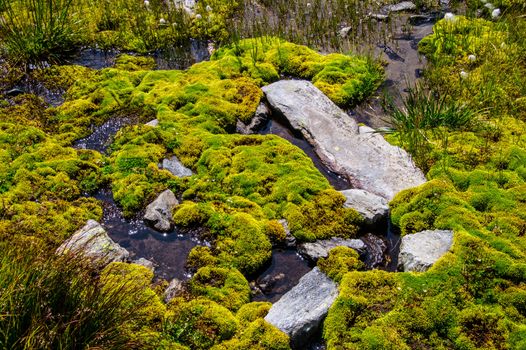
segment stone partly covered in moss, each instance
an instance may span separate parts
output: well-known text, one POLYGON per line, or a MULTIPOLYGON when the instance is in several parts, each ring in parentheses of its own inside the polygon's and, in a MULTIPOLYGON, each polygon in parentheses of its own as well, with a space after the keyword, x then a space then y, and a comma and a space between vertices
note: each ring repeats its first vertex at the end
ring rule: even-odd
POLYGON ((436 230, 432 231, 428 230, 409 235, 405 235, 402 239, 399 255, 398 262, 399 267, 404 271, 422 272, 427 270, 440 258, 451 249, 453 241, 453 232, 446 230, 436 230))
POLYGON ((305 81, 292 80, 278 82, 264 87, 263 90, 270 105, 284 115, 294 129, 300 131, 310 144, 314 146, 316 152, 325 164, 333 171, 348 178, 354 187, 363 189, 381 196, 389 200, 401 190, 424 183, 426 179, 422 173, 415 165, 408 154, 399 148, 391 145, 380 135, 375 133, 371 128, 359 127, 357 123, 335 105, 319 90, 309 82, 305 81))
POLYGON ((273 305, 265 319, 266 321, 275 326, 290 336, 292 345, 299 348, 309 343, 309 338, 317 332, 330 307, 338 295, 337 285, 316 267, 312 271, 303 276, 295 287, 281 297, 281 299, 273 305))
POLYGON ((156 199, 156 200, 149 204, 146 208, 144 216, 144 220, 149 223, 153 225, 156 230, 164 232, 168 231, 172 228, 173 224, 172 217, 172 211, 179 203, 173 192, 170 190, 164 190, 156 199))
POLYGON ((346 197, 345 207, 352 208, 354 209, 364 217, 365 224, 372 226, 386 222, 389 209, 387 200, 382 197, 366 191, 358 189, 348 189, 340 192, 346 197))
POLYGON ((119 262, 126 261, 129 257, 129 252, 111 239, 103 227, 97 222, 93 220, 89 220, 85 226, 78 231, 61 245, 57 250, 57 254, 66 254, 81 255, 91 260, 98 265, 104 266, 112 262, 119 262))
POLYGON ((168 170, 171 174, 175 176, 180 178, 185 177, 192 176, 193 172, 182 164, 175 156, 165 159, 163 159, 162 164, 162 169, 168 170))
POLYGON ((348 272, 362 269, 366 266, 360 261, 358 253, 353 249, 343 246, 332 248, 331 250, 326 258, 321 258, 317 264, 321 271, 325 273, 330 278, 337 282, 340 282, 344 275, 348 272))
POLYGON ((309 259, 315 262, 321 258, 326 258, 331 250, 331 249, 342 246, 350 248, 354 250, 360 254, 364 254, 366 251, 366 245, 362 240, 358 239, 345 239, 334 237, 334 238, 312 242, 303 243, 298 246, 298 252, 309 259))

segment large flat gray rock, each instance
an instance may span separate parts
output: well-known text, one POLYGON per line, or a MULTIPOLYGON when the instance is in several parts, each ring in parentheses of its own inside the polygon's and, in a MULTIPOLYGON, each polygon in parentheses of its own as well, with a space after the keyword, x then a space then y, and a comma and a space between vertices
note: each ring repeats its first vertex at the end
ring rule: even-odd
POLYGON ((402 239, 399 256, 398 267, 403 271, 409 271, 422 272, 426 271, 441 257, 450 250, 453 240, 453 231, 447 230, 428 230, 417 233, 405 235, 402 239))
POLYGON ((172 227, 173 223, 172 218, 172 210, 179 204, 177 199, 175 195, 172 191, 168 189, 163 192, 151 203, 146 208, 144 216, 144 220, 152 225, 156 230, 163 232, 169 231, 172 227))
POLYGON ((366 247, 365 243, 359 239, 345 239, 334 237, 326 240, 320 240, 313 242, 303 243, 298 246, 298 252, 302 255, 308 258, 313 261, 317 261, 319 259, 328 257, 330 250, 336 247, 343 246, 351 248, 355 250, 360 254, 365 253, 366 247))
POLYGON ((398 147, 390 145, 380 134, 367 127, 359 127, 355 120, 351 118, 310 82, 298 80, 282 80, 264 87, 263 90, 269 103, 273 109, 279 112, 288 120, 292 127, 300 132, 313 147, 324 164, 331 170, 348 178, 354 188, 359 188, 378 195, 390 201, 399 191, 422 184, 426 181, 422 172, 416 167, 411 158, 406 152, 398 147))
POLYGON ((91 260, 97 264, 103 266, 113 262, 123 262, 129 259, 129 252, 111 239, 103 227, 96 221, 92 220, 88 220, 87 224, 79 230, 59 247, 56 252, 58 254, 65 254, 69 253, 81 255, 91 260))
POLYGON ((366 225, 374 225, 386 220, 388 216, 389 210, 387 199, 367 191, 359 189, 342 190, 341 193, 346 197, 346 201, 344 207, 355 209, 364 218, 366 225))
POLYGON ((300 349, 308 343, 310 337, 317 332, 327 314, 330 307, 333 303, 338 295, 338 290, 336 284, 331 280, 316 267, 312 271, 303 276, 295 287, 281 297, 281 299, 273 305, 265 318, 266 321, 278 328, 289 336, 294 347, 300 349))

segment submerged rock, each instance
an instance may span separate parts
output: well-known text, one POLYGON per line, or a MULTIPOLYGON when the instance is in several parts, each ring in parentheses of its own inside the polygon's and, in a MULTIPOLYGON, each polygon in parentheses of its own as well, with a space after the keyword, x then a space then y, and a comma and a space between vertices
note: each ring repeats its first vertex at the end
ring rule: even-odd
POLYGON ((368 269, 372 269, 384 266, 386 265, 387 245, 385 241, 382 238, 371 233, 368 233, 364 236, 360 238, 365 244, 367 248, 365 256, 365 264, 368 269))
POLYGON ((164 232, 169 231, 172 227, 173 223, 172 218, 172 211, 179 203, 173 192, 170 190, 165 190, 151 203, 146 208, 144 216, 144 220, 152 225, 156 230, 164 232))
POLYGON ((399 191, 412 187, 418 186, 426 181, 422 172, 416 167, 411 158, 406 152, 398 147, 390 145, 383 137, 372 129, 367 127, 358 127, 358 123, 338 107, 326 96, 310 82, 298 80, 284 80, 263 87, 264 92, 271 107, 282 114, 294 129, 300 131, 308 142, 312 145, 323 163, 332 171, 349 179, 354 188, 360 188, 391 200, 399 191))
POLYGON ((364 190, 357 189, 343 190, 341 193, 346 197, 346 201, 344 207, 355 209, 364 218, 366 225, 375 225, 387 219, 389 211, 388 203, 386 199, 384 198, 364 190))
POLYGON ((171 281, 164 293, 164 299, 165 303, 167 303, 177 296, 178 296, 184 292, 184 283, 178 279, 174 277, 171 281))
POLYGON ((192 176, 193 174, 192 170, 186 167, 180 162, 176 156, 173 156, 167 159, 163 159, 162 164, 162 168, 169 171, 171 173, 175 176, 180 178, 185 177, 192 176))
POLYGON ((264 294, 266 294, 272 292, 276 284, 281 281, 286 277, 284 273, 278 273, 274 275, 267 275, 264 277, 256 281, 256 287, 264 294))
POLYGON ((333 303, 338 295, 338 289, 335 283, 330 279, 316 267, 300 279, 299 283, 291 290, 281 297, 279 301, 273 304, 266 317, 265 320, 287 334, 290 338, 292 345, 296 348, 301 348, 309 342, 309 338, 316 334, 328 312, 329 308, 333 303))
POLYGON ((132 261, 132 263, 143 266, 147 268, 153 272, 155 268, 153 262, 147 259, 143 258, 139 258, 139 259, 132 261))
POLYGON ((112 262, 123 262, 129 259, 129 252, 111 239, 103 227, 96 220, 88 220, 87 224, 79 230, 59 247, 56 252, 58 254, 64 254, 68 253, 79 254, 91 260, 99 265, 104 266, 112 262))
POLYGON ((245 124, 240 120, 237 121, 236 128, 236 132, 242 134, 253 134, 263 127, 264 124, 269 120, 271 112, 265 103, 261 102, 257 108, 254 116, 251 120, 249 124, 245 124))
POLYGON ((422 272, 426 271, 441 257, 450 250, 453 240, 453 231, 447 230, 428 230, 417 233, 405 235, 402 239, 400 249, 398 265, 400 271, 415 271, 422 272))
POLYGON ((302 255, 310 259, 314 262, 321 258, 325 258, 329 255, 329 251, 334 248, 340 246, 345 246, 351 248, 355 250, 360 254, 364 254, 366 249, 366 245, 362 240, 358 239, 345 239, 334 237, 326 240, 320 240, 313 242, 303 243, 298 246, 298 252, 302 255))

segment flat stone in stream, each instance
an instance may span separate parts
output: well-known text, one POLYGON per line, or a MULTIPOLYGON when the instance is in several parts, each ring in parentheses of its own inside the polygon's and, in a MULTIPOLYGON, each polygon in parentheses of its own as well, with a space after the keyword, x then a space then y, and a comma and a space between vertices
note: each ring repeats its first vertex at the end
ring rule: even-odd
POLYGON ((164 232, 170 231, 173 225, 172 218, 172 211, 179 203, 175 195, 172 191, 168 189, 163 192, 151 203, 147 207, 145 211, 144 218, 145 221, 152 224, 155 229, 159 231, 164 232))
POLYGON ((413 11, 417 9, 417 7, 413 2, 409 1, 402 1, 402 2, 395 4, 388 5, 384 6, 381 10, 382 12, 387 14, 392 12, 413 11))
POLYGON ((398 265, 400 270, 407 271, 423 272, 428 270, 437 260, 450 250, 453 240, 453 231, 447 230, 428 230, 417 233, 404 235, 400 248, 398 265))
POLYGON ((331 306, 338 295, 338 286, 316 267, 311 271, 302 277, 297 285, 283 296, 273 305, 264 319, 288 335, 294 348, 303 349, 308 344, 309 340, 319 329, 331 306))
POLYGON ((332 171, 348 178, 353 186, 376 194, 390 200, 399 192, 407 188, 418 186, 426 181, 422 171, 416 167, 411 158, 405 151, 388 143, 381 135, 370 128, 361 126, 337 106, 317 88, 311 82, 298 80, 282 80, 264 87, 263 90, 271 107, 283 115, 294 129, 300 131, 308 142, 314 147, 315 151, 325 165, 332 171))
POLYGON ((128 260, 129 256, 129 252, 111 239, 103 227, 96 220, 88 220, 87 224, 79 230, 62 244, 56 251, 57 254, 65 254, 70 253, 75 254, 79 254, 89 259, 101 267, 113 262, 123 262, 128 260))
POLYGON ((171 157, 166 159, 163 159, 161 167, 166 170, 167 170, 175 176, 180 178, 185 177, 192 176, 193 174, 192 170, 184 166, 175 155, 171 157))
POLYGON ((346 198, 346 202, 344 203, 344 207, 355 209, 364 219, 366 224, 372 226, 386 220, 388 216, 389 209, 387 199, 366 191, 358 189, 351 189, 349 190, 340 191, 346 198))
POLYGON ((336 247, 343 246, 351 248, 355 250, 360 254, 364 254, 366 250, 366 245, 362 240, 358 239, 345 239, 334 237, 326 240, 320 240, 313 242, 303 243, 298 246, 298 252, 302 255, 311 260, 315 262, 319 259, 328 257, 330 250, 336 247))

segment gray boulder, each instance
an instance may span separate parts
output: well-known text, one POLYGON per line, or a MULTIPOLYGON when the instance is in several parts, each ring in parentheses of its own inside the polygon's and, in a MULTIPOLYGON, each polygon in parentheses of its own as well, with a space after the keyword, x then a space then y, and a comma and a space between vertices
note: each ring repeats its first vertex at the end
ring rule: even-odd
POLYGON ((264 102, 261 102, 257 108, 254 116, 251 120, 249 124, 245 124, 240 120, 237 121, 236 128, 236 132, 242 134, 253 134, 263 127, 264 124, 269 120, 271 112, 270 110, 264 102))
POLYGON ((346 201, 343 207, 355 209, 364 218, 366 225, 374 225, 386 220, 388 216, 389 209, 387 200, 384 198, 364 190, 357 189, 343 190, 341 193, 346 197, 346 201))
POLYGON ((184 283, 178 279, 175 278, 171 280, 171 281, 164 293, 164 299, 165 303, 167 303, 177 296, 182 294, 184 291, 184 283))
POLYGON ((450 250, 453 240, 453 231, 447 230, 427 230, 418 233, 405 235, 402 239, 399 256, 398 265, 399 270, 421 272, 427 271, 437 260, 450 250))
POLYGON ((172 218, 172 211, 179 203, 177 199, 172 191, 168 189, 163 192, 151 203, 146 208, 144 216, 144 220, 152 225, 156 230, 164 232, 169 231, 172 227, 173 223, 172 218))
POLYGON ((172 157, 165 159, 163 159, 161 167, 166 170, 167 170, 175 176, 180 178, 185 177, 192 176, 193 174, 192 170, 186 167, 180 162, 176 156, 172 156, 172 157))
POLYGON ((366 245, 362 240, 358 239, 345 239, 334 237, 326 240, 320 240, 313 242, 303 243, 298 246, 298 252, 302 255, 311 260, 315 262, 321 258, 325 258, 329 255, 329 251, 334 248, 339 246, 343 246, 351 248, 355 250, 360 254, 364 254, 366 250, 366 245))
POLYGON ((335 283, 331 280, 317 268, 314 269, 301 278, 298 284, 283 296, 273 305, 264 319, 288 335, 294 348, 301 348, 309 342, 309 338, 313 336, 319 329, 331 306, 338 295, 338 289, 335 283))
POLYGON ((390 200, 399 192, 407 188, 418 186, 426 181, 422 172, 416 167, 411 158, 406 152, 398 147, 390 145, 380 134, 367 127, 359 127, 356 121, 343 111, 310 82, 298 80, 282 80, 264 87, 263 90, 271 107, 283 114, 293 128, 301 133, 312 146, 324 164, 332 171, 349 179, 354 188, 360 188, 378 195, 390 200))
POLYGON ((129 252, 111 239, 103 227, 96 220, 88 220, 87 224, 79 230, 62 244, 56 251, 57 254, 64 254, 71 253, 76 255, 79 254, 91 260, 98 265, 102 267, 112 262, 123 262, 128 260, 129 256, 129 252))

